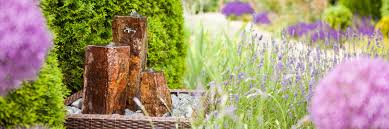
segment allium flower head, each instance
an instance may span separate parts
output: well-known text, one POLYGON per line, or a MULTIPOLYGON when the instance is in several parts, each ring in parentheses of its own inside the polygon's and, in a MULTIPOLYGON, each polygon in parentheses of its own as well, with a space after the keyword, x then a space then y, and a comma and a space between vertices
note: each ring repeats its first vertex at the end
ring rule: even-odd
POLYGON ((246 14, 252 14, 254 13, 254 9, 252 7, 249 3, 245 3, 240 1, 232 1, 234 2, 230 2, 225 5, 222 9, 222 13, 227 16, 240 16, 246 14))
POLYGON ((0 95, 4 95, 10 90, 18 88, 19 84, 24 80, 32 80, 36 77, 48 51, 52 44, 52 39, 50 34, 47 30, 44 17, 43 16, 35 1, 29 0, 0 0, 0 71, 0 95))
POLYGON ((259 24, 270 24, 271 22, 268 16, 268 13, 266 12, 262 12, 264 13, 259 13, 254 15, 254 23, 259 24))
POLYGON ((323 78, 315 88, 310 109, 311 113, 311 117, 315 125, 319 129, 389 129, 389 63, 381 59, 357 58, 345 62, 336 66, 328 75, 323 78))

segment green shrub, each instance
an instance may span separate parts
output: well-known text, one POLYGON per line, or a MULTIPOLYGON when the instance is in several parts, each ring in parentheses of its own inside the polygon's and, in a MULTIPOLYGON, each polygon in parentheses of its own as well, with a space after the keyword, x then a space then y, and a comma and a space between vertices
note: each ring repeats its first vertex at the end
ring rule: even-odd
POLYGON ((381 7, 381 0, 339 0, 340 4, 344 5, 345 6, 351 10, 354 13, 358 14, 362 16, 371 16, 374 18, 380 18, 380 10, 379 10, 381 7))
POLYGON ((352 21, 352 14, 350 10, 346 7, 342 5, 336 5, 338 6, 333 6, 328 8, 324 11, 323 18, 324 21, 332 27, 336 29, 344 29, 351 25, 352 21))
POLYGON ((382 17, 387 16, 389 15, 389 0, 382 0, 382 6, 380 12, 381 10, 381 15, 382 17))
POLYGON ((384 16, 376 25, 376 29, 380 30, 385 38, 388 38, 389 30, 389 16, 384 16))
POLYGON ((149 46, 148 50, 147 65, 157 70, 164 70, 168 79, 169 88, 177 88, 181 87, 181 80, 184 69, 184 61, 186 50, 186 46, 183 41, 183 13, 181 0, 101 0, 97 1, 85 0, 42 0, 41 5, 48 20, 48 24, 56 34, 55 43, 58 50, 58 54, 59 64, 64 74, 64 83, 73 91, 81 89, 83 84, 83 76, 84 48, 88 45, 105 45, 111 42, 112 37, 111 26, 111 22, 114 15, 129 15, 133 10, 148 17, 148 40, 149 46))
POLYGON ((33 82, 24 82, 21 88, 11 92, 5 97, 0 97, 0 129, 2 125, 7 128, 17 126, 41 125, 42 124, 52 127, 63 128, 63 123, 65 119, 64 97, 67 92, 66 88, 62 83, 62 75, 58 67, 58 63, 54 51, 48 57, 45 64, 43 66, 37 79, 33 82))

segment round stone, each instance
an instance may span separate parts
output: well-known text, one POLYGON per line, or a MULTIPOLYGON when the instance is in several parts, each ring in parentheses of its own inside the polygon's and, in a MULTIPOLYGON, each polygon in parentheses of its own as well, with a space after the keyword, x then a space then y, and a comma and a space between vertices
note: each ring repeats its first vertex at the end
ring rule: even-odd
POLYGON ((82 103, 83 99, 81 98, 79 99, 78 99, 71 104, 71 106, 81 109, 82 107, 82 103))

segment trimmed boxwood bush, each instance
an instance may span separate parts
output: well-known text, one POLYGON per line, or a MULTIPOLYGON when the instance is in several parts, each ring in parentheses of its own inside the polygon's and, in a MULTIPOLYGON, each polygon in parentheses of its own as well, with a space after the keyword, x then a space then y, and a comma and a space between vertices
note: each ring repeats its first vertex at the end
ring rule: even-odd
POLYGON ((55 43, 58 50, 58 58, 60 63, 60 67, 64 74, 64 82, 71 90, 75 91, 81 89, 83 85, 83 76, 84 48, 88 45, 105 45, 111 42, 112 33, 111 32, 111 24, 113 16, 118 15, 129 15, 133 10, 148 17, 148 42, 149 44, 147 62, 148 67, 158 70, 163 70, 167 76, 169 87, 173 88, 177 88, 181 87, 181 82, 184 69, 184 60, 186 49, 183 39, 183 13, 181 0, 100 0, 96 1, 86 0, 42 0, 41 5, 46 16, 50 27, 56 34, 55 43))
POLYGON ((36 80, 32 82, 24 82, 21 88, 11 92, 5 97, 0 97, 0 128, 2 126, 8 128, 18 126, 45 125, 50 127, 63 128, 63 124, 65 120, 64 95, 65 96, 67 92, 66 88, 62 82, 62 74, 58 68, 58 64, 55 53, 52 52, 48 57, 36 80))
POLYGON ((352 12, 362 16, 371 16, 375 19, 379 19, 381 16, 380 12, 381 4, 382 6, 381 0, 339 0, 340 4, 341 4, 345 6, 351 10, 352 12))
POLYGON ((323 14, 323 20, 333 28, 336 29, 344 29, 351 25, 352 21, 352 16, 353 18, 352 12, 346 7, 342 5, 335 5, 337 6, 333 6, 326 9, 323 14))

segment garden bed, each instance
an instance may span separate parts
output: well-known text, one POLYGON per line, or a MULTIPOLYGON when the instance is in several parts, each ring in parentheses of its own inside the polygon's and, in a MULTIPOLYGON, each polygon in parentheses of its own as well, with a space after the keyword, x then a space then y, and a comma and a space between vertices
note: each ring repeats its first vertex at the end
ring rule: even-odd
MULTIPOLYGON (((127 110, 125 115, 114 114, 110 115, 92 114, 71 114, 67 115, 65 124, 66 128, 74 129, 85 128, 133 128, 140 129, 163 128, 190 128, 190 119, 192 115, 192 111, 189 116, 187 113, 176 113, 182 105, 182 101, 186 101, 192 98, 184 99, 182 98, 186 96, 192 97, 193 101, 190 105, 194 110, 193 106, 198 106, 195 104, 200 102, 199 95, 201 95, 205 92, 200 91, 184 90, 171 90, 171 92, 173 103, 173 109, 171 114, 169 113, 163 117, 150 117, 143 115, 135 115, 142 113, 138 112, 128 113, 132 111, 127 110)), ((69 106, 74 102, 82 98, 82 92, 78 92, 68 97, 65 101, 65 105, 69 106)))

